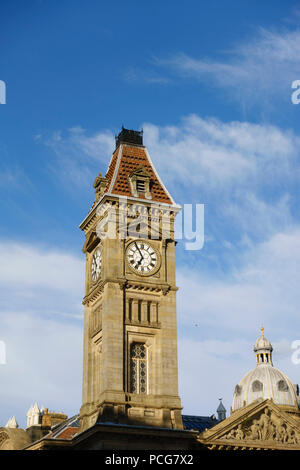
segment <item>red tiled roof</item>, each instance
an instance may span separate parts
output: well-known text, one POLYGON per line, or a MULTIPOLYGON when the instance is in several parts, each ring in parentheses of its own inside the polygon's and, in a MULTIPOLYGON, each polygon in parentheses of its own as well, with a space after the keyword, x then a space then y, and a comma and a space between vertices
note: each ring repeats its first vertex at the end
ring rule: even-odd
MULTIPOLYGON (((120 158, 118 169, 116 167, 119 151, 119 146, 115 151, 112 157, 106 177, 108 180, 107 191, 109 187, 112 194, 120 195, 129 197, 132 196, 130 188, 129 175, 135 170, 141 166, 145 168, 150 175, 151 181, 151 189, 152 201, 170 204, 174 203, 173 202, 157 176, 155 171, 151 163, 148 158, 145 147, 127 144, 122 144, 122 154, 120 158), (113 177, 115 177, 115 181, 113 182, 113 177), (112 183, 114 187, 110 188, 112 183)), ((145 199, 144 195, 140 194, 140 199, 145 199)))
POLYGON ((107 185, 107 189, 109 188, 113 177, 117 161, 119 150, 119 148, 117 148, 114 152, 111 159, 108 170, 105 176, 108 182, 107 185))
POLYGON ((77 427, 68 427, 64 429, 63 429, 61 433, 58 433, 55 437, 55 438, 62 439, 72 439, 73 436, 77 433, 79 428, 77 427))

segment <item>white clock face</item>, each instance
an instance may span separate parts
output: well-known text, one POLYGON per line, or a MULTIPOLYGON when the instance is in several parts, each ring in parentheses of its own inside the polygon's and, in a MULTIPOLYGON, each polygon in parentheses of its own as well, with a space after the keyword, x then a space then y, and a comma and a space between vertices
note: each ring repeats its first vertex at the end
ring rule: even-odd
POLYGON ((93 281, 96 281, 99 277, 101 270, 102 257, 101 250, 99 249, 97 249, 93 255, 91 270, 92 278, 93 281))
POLYGON ((156 252, 151 245, 145 242, 139 241, 131 243, 127 249, 127 260, 130 266, 136 271, 141 274, 149 274, 157 267, 158 261, 158 257, 156 252))

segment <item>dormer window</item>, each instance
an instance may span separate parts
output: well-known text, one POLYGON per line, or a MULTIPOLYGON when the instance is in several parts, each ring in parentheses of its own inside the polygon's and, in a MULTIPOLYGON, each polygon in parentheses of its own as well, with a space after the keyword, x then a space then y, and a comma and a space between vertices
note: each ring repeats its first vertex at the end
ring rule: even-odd
POLYGON ((151 180, 150 175, 146 169, 142 166, 140 166, 129 175, 129 179, 132 196, 137 197, 143 196, 147 199, 152 199, 151 192, 151 180))
POLYGON ((141 180, 137 180, 136 184, 137 192, 145 192, 145 181, 141 180))

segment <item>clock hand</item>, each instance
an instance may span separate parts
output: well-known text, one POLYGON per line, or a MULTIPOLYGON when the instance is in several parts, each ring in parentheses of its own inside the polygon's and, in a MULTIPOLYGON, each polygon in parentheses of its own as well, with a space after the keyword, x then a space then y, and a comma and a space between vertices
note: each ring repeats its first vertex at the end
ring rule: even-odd
POLYGON ((140 260, 141 262, 144 258, 141 251, 138 246, 136 242, 135 241, 135 245, 139 252, 141 256, 141 260, 140 260))

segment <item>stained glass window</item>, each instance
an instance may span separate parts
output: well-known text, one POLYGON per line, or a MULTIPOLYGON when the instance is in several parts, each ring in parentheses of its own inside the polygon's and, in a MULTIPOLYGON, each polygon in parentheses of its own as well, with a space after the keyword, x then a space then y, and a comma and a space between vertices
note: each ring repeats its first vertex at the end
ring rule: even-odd
POLYGON ((142 394, 147 394, 147 350, 146 346, 142 343, 132 343, 130 350, 130 389, 131 393, 142 394))

